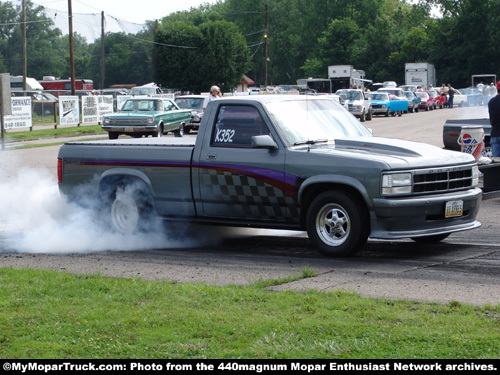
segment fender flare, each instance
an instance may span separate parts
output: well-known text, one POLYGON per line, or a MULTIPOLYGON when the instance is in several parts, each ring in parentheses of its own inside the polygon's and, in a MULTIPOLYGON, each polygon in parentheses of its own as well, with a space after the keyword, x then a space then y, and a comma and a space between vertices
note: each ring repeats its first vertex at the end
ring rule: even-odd
POLYGON ((301 185, 298 192, 297 198, 299 203, 303 205, 305 201, 305 192, 311 187, 315 185, 331 185, 342 186, 350 188, 358 192, 363 199, 366 207, 370 207, 370 202, 369 195, 365 187, 357 180, 353 178, 347 176, 337 175, 316 175, 305 180, 301 185))

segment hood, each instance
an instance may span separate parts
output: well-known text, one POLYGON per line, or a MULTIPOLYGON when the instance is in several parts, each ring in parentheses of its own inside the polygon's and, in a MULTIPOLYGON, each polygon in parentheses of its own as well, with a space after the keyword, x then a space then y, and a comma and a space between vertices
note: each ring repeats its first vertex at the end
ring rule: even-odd
POLYGON ((423 143, 388 138, 372 137, 358 137, 360 138, 338 139, 335 140, 335 151, 352 153, 351 157, 357 157, 374 161, 378 161, 386 164, 392 169, 423 168, 466 164, 475 162, 475 158, 472 155, 460 152, 442 149, 438 147, 423 143))

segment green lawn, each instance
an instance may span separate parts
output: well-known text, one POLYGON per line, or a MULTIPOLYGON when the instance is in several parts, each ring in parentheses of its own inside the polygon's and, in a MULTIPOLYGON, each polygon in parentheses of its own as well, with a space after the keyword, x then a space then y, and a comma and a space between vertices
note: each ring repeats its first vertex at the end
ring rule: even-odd
MULTIPOLYGON (((500 305, 477 307, 453 302, 446 305, 364 298, 354 293, 337 292, 271 292, 265 286, 287 281, 258 282, 250 286, 233 286, 221 287, 203 284, 182 284, 166 281, 147 281, 137 278, 110 278, 99 275, 75 275, 62 272, 2 268, 0 272, 0 358, 290 358, 312 358, 435 359, 500 358, 500 305)), ((300 277, 313 277, 314 271, 304 270, 300 277)))

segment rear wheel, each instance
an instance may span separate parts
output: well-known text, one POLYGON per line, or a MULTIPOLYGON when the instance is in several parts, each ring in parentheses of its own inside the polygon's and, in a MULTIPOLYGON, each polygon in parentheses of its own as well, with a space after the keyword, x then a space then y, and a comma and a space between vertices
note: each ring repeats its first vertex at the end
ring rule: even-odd
POLYGON ((314 246, 323 254, 329 256, 349 256, 354 254, 365 246, 369 233, 369 225, 368 216, 365 210, 358 200, 349 194, 338 191, 328 191, 320 194, 313 200, 307 212, 306 224, 308 235, 314 246))
POLYGON ((151 220, 156 216, 151 195, 145 186, 140 183, 134 182, 132 183, 119 185, 112 195, 109 210, 111 225, 115 231, 125 234, 130 234, 141 231, 148 232, 151 228, 151 220))

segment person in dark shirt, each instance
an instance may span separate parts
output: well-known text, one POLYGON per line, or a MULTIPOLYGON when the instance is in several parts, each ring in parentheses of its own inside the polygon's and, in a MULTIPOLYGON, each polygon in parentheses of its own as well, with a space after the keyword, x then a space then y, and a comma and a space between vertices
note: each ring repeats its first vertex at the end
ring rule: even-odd
POLYGON ((490 141, 491 147, 492 157, 500 157, 500 81, 498 81, 496 86, 497 90, 497 95, 492 98, 488 103, 488 109, 491 127, 492 127, 491 132, 490 141))

